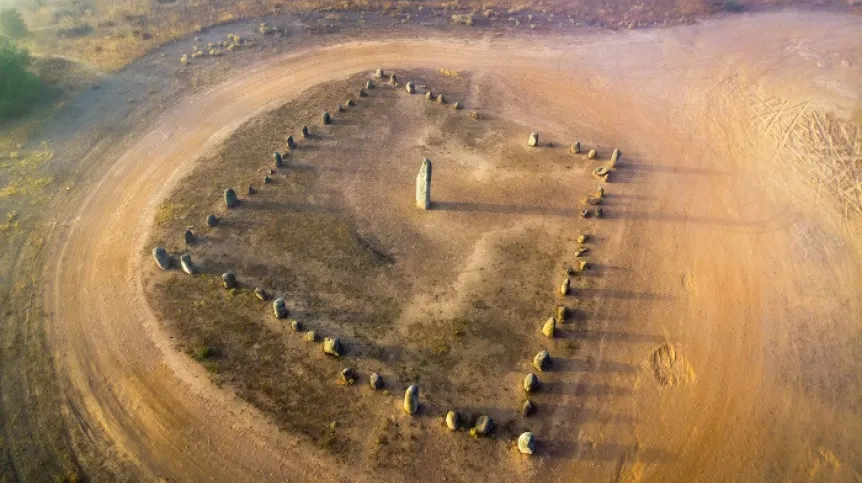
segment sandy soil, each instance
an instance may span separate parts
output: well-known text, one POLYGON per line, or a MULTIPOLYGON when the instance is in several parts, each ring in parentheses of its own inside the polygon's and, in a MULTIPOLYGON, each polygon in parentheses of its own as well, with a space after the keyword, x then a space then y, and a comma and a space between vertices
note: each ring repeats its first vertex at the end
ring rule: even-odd
POLYGON ((626 163, 609 191, 608 218, 599 226, 598 275, 602 279, 590 295, 596 307, 579 359, 560 378, 566 390, 553 395, 555 407, 539 433, 540 454, 527 460, 512 453, 510 465, 486 469, 490 479, 512 480, 534 475, 557 480, 783 480, 854 481, 862 475, 859 393, 859 274, 859 129, 842 120, 859 101, 862 30, 857 17, 784 13, 741 17, 668 30, 524 40, 491 38, 475 43, 411 40, 353 43, 306 51, 266 62, 173 107, 119 157, 82 206, 70 212, 68 227, 60 228, 50 247, 49 336, 57 369, 68 375, 68 410, 87 423, 92 438, 103 442, 151 479, 250 481, 296 479, 371 479, 282 433, 236 397, 211 385, 203 370, 174 349, 143 297, 141 254, 156 207, 202 156, 245 120, 294 98, 318 83, 379 67, 468 69, 475 75, 493 71, 501 90, 493 101, 513 106, 506 116, 560 139, 611 140, 625 151, 626 163))

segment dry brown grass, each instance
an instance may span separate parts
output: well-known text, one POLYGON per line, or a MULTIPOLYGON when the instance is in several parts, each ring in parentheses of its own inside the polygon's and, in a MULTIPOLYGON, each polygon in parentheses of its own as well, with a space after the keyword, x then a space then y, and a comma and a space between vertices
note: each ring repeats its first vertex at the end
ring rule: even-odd
MULTIPOLYGON (((647 5, 637 0, 571 2, 566 0, 522 1, 515 0, 442 2, 355 0, 303 0, 284 3, 267 0, 243 0, 235 2, 220 0, 204 0, 191 5, 167 0, 147 2, 132 0, 113 2, 105 0, 85 0, 77 3, 43 4, 22 9, 25 19, 35 33, 29 46, 39 53, 57 53, 75 58, 104 70, 116 70, 158 46, 209 27, 237 20, 277 15, 325 12, 324 20, 331 24, 340 24, 345 18, 343 13, 383 11, 400 16, 404 24, 418 17, 442 15, 459 24, 472 24, 476 16, 482 20, 482 25, 507 24, 528 24, 533 28, 544 25, 579 23, 617 28, 676 22, 693 17, 729 10, 734 4, 750 10, 764 6, 804 6, 812 4, 810 0, 750 0, 738 3, 712 0, 654 0, 647 5)), ((862 5, 853 6, 842 0, 825 0, 816 3, 821 6, 862 11, 862 5)))

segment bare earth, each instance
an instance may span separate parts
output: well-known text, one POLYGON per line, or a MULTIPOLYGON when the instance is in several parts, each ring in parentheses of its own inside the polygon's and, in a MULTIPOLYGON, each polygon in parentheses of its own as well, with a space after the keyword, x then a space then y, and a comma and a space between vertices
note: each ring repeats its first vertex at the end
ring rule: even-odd
MULTIPOLYGON (((150 272, 151 259, 143 257, 157 207, 202 158, 245 121, 292 100, 319 83, 382 67, 389 69, 449 68, 492 80, 475 84, 497 92, 469 92, 464 102, 544 133, 550 141, 621 147, 626 159, 610 186, 605 220, 584 222, 574 213, 584 192, 552 188, 530 204, 541 207, 503 215, 512 229, 570 216, 573 233, 583 228, 597 234, 594 282, 579 296, 590 300, 590 331, 580 335, 577 355, 548 377, 555 391, 539 396, 546 409, 532 428, 540 441, 538 454, 528 459, 507 446, 489 467, 478 461, 476 472, 495 482, 532 477, 563 481, 739 481, 772 480, 855 481, 862 479, 862 409, 859 279, 860 188, 858 184, 862 132, 847 119, 859 102, 862 59, 862 21, 858 18, 808 12, 753 15, 664 30, 521 39, 487 37, 482 43, 417 39, 350 43, 309 50, 266 61, 172 107, 113 164, 82 206, 68 216, 49 246, 48 335, 58 371, 68 378, 66 412, 85 423, 92 440, 151 479, 194 481, 374 480, 374 467, 342 462, 282 431, 230 391, 214 386, 203 368, 176 349, 146 300, 141 273, 150 272)), ((435 480, 475 477, 451 474, 443 467, 459 454, 442 443, 418 446, 402 472, 435 480)), ((474 281, 470 272, 482 263, 469 258, 439 297, 449 298, 474 281)), ((459 202, 498 205, 489 187, 448 194, 459 202)), ((500 376, 500 384, 515 385, 527 362, 500 376)), ((462 253, 481 253, 488 238, 479 238, 462 253)), ((523 341, 530 353, 538 342, 534 336, 523 341)), ((553 273, 541 290, 554 290, 553 273)), ((405 420, 395 403, 392 419, 405 420)), ((442 431, 434 421, 419 426, 442 431)), ((421 285, 413 295, 421 303, 421 285)))

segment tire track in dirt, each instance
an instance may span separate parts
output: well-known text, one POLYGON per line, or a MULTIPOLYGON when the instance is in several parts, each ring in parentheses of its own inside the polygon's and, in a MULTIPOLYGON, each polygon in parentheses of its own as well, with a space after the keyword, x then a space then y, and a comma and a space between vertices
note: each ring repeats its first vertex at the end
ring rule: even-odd
MULTIPOLYGON (((675 302, 691 308, 693 319, 672 331, 700 377, 697 387, 655 393, 635 374, 626 373, 616 379, 632 386, 616 398, 597 369, 584 374, 591 384, 555 412, 554 418, 576 429, 585 423, 577 415, 582 403, 605 404, 627 412, 618 430, 593 420, 593 435, 600 438, 587 455, 578 444, 561 452, 566 461, 556 478, 580 474, 600 480, 645 475, 691 479, 709 468, 716 479, 733 474, 754 476, 761 466, 754 460, 771 449, 758 424, 755 391, 769 355, 757 334, 760 313, 758 276, 744 265, 738 273, 729 271, 735 252, 718 240, 724 235, 743 245, 749 262, 766 216, 739 223, 730 180, 724 180, 714 161, 699 158, 704 153, 672 131, 686 122, 657 114, 662 109, 695 109, 698 96, 685 97, 713 73, 689 49, 660 43, 661 36, 685 30, 669 30, 640 45, 677 68, 663 74, 644 64, 642 75, 663 78, 641 93, 638 74, 611 84, 619 72, 639 63, 622 40, 602 35, 573 39, 553 38, 531 39, 529 49, 518 39, 495 40, 481 45, 421 40, 351 43, 285 56, 265 63, 238 78, 178 104, 132 144, 73 215, 71 226, 53 240, 54 259, 46 266, 54 281, 47 295, 51 343, 58 366, 68 373, 72 409, 152 479, 164 475, 184 482, 211 479, 250 481, 294 479, 371 480, 374 475, 355 475, 345 466, 281 433, 233 395, 214 389, 202 369, 172 349, 144 299, 139 274, 145 261, 140 254, 156 206, 194 165, 194 161, 243 121, 295 97, 320 82, 379 67, 490 70, 535 93, 551 125, 568 126, 579 103, 590 102, 595 130, 626 133, 619 145, 632 145, 632 173, 620 183, 620 196, 640 196, 642 185, 656 202, 641 203, 636 213, 608 213, 620 251, 612 263, 654 271, 655 280, 635 277, 629 293, 656 293, 656 299, 614 299, 614 291, 603 292, 607 303, 621 319, 638 322, 636 333, 658 333, 675 302), (706 280, 703 290, 740 295, 736 304, 718 307, 704 292, 685 303, 670 301, 679 296, 678 270, 691 262, 694 281, 706 280), (571 100, 559 89, 584 79, 584 68, 595 69, 587 76, 613 91, 596 88, 594 96, 571 100), (571 54, 571 42, 590 44, 579 64, 560 72, 561 59, 571 54), (749 433, 750 424, 761 447, 726 464, 749 433), (688 426, 667 432, 662 410, 675 410, 688 426), (622 61, 609 68, 590 56, 599 50, 602 55, 619 55, 622 61), (652 267, 642 260, 662 253, 668 264, 652 267), (741 425, 724 435, 721 429, 732 419, 741 425), (628 241, 642 234, 655 234, 656 240, 628 241), (684 57, 694 57, 697 67, 687 70, 684 57), (622 116, 599 116, 600 106, 622 116), (636 468, 623 467, 630 458, 643 462, 636 468), (675 245, 673 252, 662 245, 663 235, 675 245), (638 113, 629 106, 657 104, 638 113), (734 358, 753 361, 750 365, 734 366, 734 358), (655 119, 668 118, 669 126, 656 125, 655 119), (678 183, 679 189, 667 191, 665 183, 678 183), (525 83, 527 71, 535 73, 531 83, 525 83), (725 328, 726 320, 741 324, 725 328), (733 387, 744 395, 734 399, 733 387), (701 380, 701 367, 710 369, 701 380)), ((636 364, 657 348, 653 338, 607 340, 599 333, 600 360, 636 364)), ((764 16, 762 22, 747 26, 748 35, 771 39, 759 54, 769 59, 770 48, 785 36, 786 19, 804 23, 796 17, 764 16)), ((693 27, 711 46, 728 28, 727 23, 693 27)), ((787 422, 787 434, 803 434, 797 426, 787 422)), ((784 131, 781 146, 786 145, 791 131, 784 131)), ((797 112, 791 127, 801 118, 804 107, 797 112)), ((843 26, 843 20, 823 18, 843 26)))

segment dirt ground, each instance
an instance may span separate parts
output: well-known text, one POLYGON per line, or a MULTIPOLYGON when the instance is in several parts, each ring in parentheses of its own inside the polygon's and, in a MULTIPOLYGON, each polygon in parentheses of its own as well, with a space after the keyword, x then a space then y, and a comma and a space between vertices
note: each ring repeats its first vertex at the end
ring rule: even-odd
MULTIPOLYGON (((851 481, 860 480, 860 338, 858 290, 860 130, 849 120, 859 103, 862 28, 857 17, 791 12, 738 17, 669 29, 522 39, 512 36, 467 43, 456 40, 400 39, 346 43, 276 56, 178 102, 145 130, 124 143, 82 204, 56 212, 57 226, 41 251, 51 284, 46 294, 47 351, 62 379, 62 414, 84 427, 84 435, 130 479, 258 481, 293 479, 394 480, 404 475, 465 480, 480 474, 495 480, 672 481, 782 480, 851 481), (484 335, 522 342, 495 354, 493 364, 471 359, 455 371, 457 382, 482 381, 474 401, 452 398, 434 376, 392 374, 393 383, 429 376, 428 413, 409 419, 398 407, 398 391, 376 398, 363 386, 335 386, 336 365, 311 356, 312 366, 332 373, 323 387, 337 395, 358 393, 357 403, 382 419, 356 417, 367 438, 336 419, 335 431, 362 448, 332 453, 234 396, 235 380, 220 389, 159 322, 147 298, 142 274, 152 273, 148 252, 152 226, 165 199, 236 129, 259 114, 315 95, 314 86, 380 68, 400 70, 445 68, 463 72, 465 105, 489 113, 488 121, 473 121, 450 109, 428 113, 424 98, 399 96, 384 120, 365 129, 395 143, 390 150, 363 136, 362 105, 345 117, 358 123, 331 126, 358 141, 347 147, 324 137, 307 153, 311 167, 348 169, 349 187, 333 184, 339 171, 296 170, 277 176, 275 187, 307 180, 326 194, 313 199, 282 200, 293 208, 334 207, 333 220, 355 230, 344 236, 374 254, 390 255, 348 275, 346 286, 363 270, 394 276, 369 281, 376 295, 411 294, 406 308, 384 324, 379 340, 405 340, 428 306, 445 320, 465 310, 483 312, 472 300, 483 288, 485 272, 502 271, 492 282, 512 295, 505 303, 520 304, 531 290, 538 295, 520 315, 544 312, 558 278, 559 258, 570 258, 561 242, 583 227, 596 236, 589 259, 596 265, 575 297, 588 303, 584 328, 550 344, 561 363, 547 375, 548 390, 536 396, 539 411, 529 425, 540 442, 534 457, 520 457, 505 439, 483 441, 445 433, 438 416, 448 405, 503 415, 519 397, 517 383, 527 369, 525 357, 544 342, 535 332, 541 319, 489 321, 515 330, 498 336, 480 316, 466 340, 479 343, 484 335), (521 149, 529 128, 551 141, 622 148, 625 162, 608 188, 605 220, 585 222, 573 213, 590 182, 582 165, 556 146, 523 166, 498 153, 521 149), (435 173, 441 209, 421 214, 409 208, 418 157, 428 154, 442 163, 435 173), (398 435, 382 459, 411 455, 381 477, 372 457, 380 434, 398 435), (414 238, 445 255, 430 266, 398 251, 414 238), (483 148, 459 123, 494 128, 483 148), (435 132, 453 133, 452 147, 435 144, 435 132), (403 215, 374 216, 396 205, 403 215), (496 369, 482 378, 469 368, 496 369)), ((241 255, 217 251, 214 243, 197 248, 210 274, 241 255)), ((320 322, 324 332, 346 329, 348 341, 362 332, 329 313, 320 322)), ((256 180, 267 159, 247 159, 256 180)), ((294 249, 272 255, 275 264, 287 264, 294 249)), ((359 355, 375 342, 372 336, 355 344, 359 355)), ((375 363, 370 356, 355 362, 364 372, 375 363)), ((334 276, 322 265, 313 280, 334 276)), ((264 340, 297 340, 289 333, 264 340)), ((275 135, 260 150, 284 141, 275 135)), ((254 198, 235 214, 254 209, 254 198)), ((271 193, 261 185, 261 201, 271 193)))

